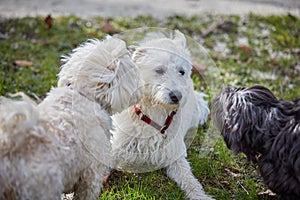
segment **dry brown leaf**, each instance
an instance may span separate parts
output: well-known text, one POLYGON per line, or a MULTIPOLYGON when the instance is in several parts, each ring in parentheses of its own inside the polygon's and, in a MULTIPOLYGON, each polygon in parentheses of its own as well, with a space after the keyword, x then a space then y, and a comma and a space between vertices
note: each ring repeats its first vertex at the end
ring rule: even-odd
POLYGON ((104 33, 111 34, 115 33, 116 31, 115 27, 109 22, 112 21, 108 19, 107 21, 106 19, 102 25, 101 29, 104 33))
POLYGON ((247 53, 250 53, 252 50, 250 46, 246 45, 243 45, 239 46, 239 49, 247 53))
POLYGON ((225 170, 230 176, 235 177, 240 177, 243 175, 240 173, 235 173, 231 171, 231 170, 226 168, 225 170))
POLYGON ((44 20, 44 21, 46 24, 48 29, 52 28, 53 23, 53 19, 50 14, 48 15, 47 16, 44 20))
POLYGON ((33 65, 33 62, 25 60, 15 60, 14 62, 17 66, 24 67, 29 67, 33 65))
POLYGON ((207 66, 197 63, 193 63, 193 65, 191 66, 193 66, 192 70, 194 73, 199 72, 197 73, 205 71, 207 68, 207 66))
POLYGON ((225 181, 221 181, 219 182, 223 185, 229 185, 230 183, 229 182, 224 180, 225 181))

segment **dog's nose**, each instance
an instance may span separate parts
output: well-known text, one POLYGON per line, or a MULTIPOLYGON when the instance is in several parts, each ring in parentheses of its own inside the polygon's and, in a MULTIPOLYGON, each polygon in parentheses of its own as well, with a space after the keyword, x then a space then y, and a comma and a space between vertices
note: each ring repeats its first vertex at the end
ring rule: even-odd
POLYGON ((172 103, 177 104, 178 104, 181 99, 182 99, 182 95, 181 92, 177 91, 179 90, 173 90, 175 91, 171 91, 169 94, 170 100, 171 98, 172 103))

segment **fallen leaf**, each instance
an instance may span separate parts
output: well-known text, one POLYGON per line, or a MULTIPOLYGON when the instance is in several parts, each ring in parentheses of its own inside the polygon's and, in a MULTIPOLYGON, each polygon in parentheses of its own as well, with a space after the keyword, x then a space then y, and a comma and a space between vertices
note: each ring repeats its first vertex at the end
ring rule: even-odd
POLYGON ((267 190, 259 192, 258 195, 265 195, 272 196, 276 196, 275 192, 274 194, 270 189, 267 189, 267 190))
POLYGON ((246 45, 243 45, 239 46, 239 49, 247 53, 250 53, 252 50, 250 46, 246 45))
POLYGON ((46 24, 48 29, 51 29, 53 24, 53 19, 50 14, 48 15, 47 16, 44 20, 44 21, 46 24))
POLYGON ((199 72, 197 73, 205 71, 207 68, 207 66, 197 63, 193 63, 192 68, 193 66, 192 71, 194 73, 196 73, 199 72))
POLYGON ((115 27, 109 22, 112 20, 108 19, 107 20, 106 19, 102 25, 101 29, 104 33, 111 34, 115 33, 116 31, 115 27))
POLYGON ((227 173, 228 174, 233 177, 240 177, 243 175, 240 173, 235 173, 231 171, 231 170, 226 168, 225 170, 227 173))
POLYGON ((216 22, 212 24, 207 28, 208 29, 202 30, 202 37, 204 37, 204 38, 211 34, 215 29, 217 29, 220 24, 220 22, 216 22))
POLYGON ((237 28, 238 25, 235 23, 231 21, 223 21, 223 22, 219 24, 218 28, 222 30, 222 31, 226 33, 235 32, 237 28))
POLYGON ((223 185, 229 185, 229 182, 224 180, 225 181, 221 181, 219 182, 223 185))
POLYGON ((14 63, 19 66, 22 67, 29 67, 33 65, 33 62, 25 60, 15 60, 14 63))

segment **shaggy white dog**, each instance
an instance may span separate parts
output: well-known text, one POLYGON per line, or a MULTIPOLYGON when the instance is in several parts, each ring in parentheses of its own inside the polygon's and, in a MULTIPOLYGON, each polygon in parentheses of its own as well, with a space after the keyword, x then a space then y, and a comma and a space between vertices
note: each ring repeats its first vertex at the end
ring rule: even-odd
POLYGON ((202 186, 193 175, 189 164, 186 158, 187 154, 184 139, 188 130, 195 128, 206 121, 209 113, 209 109, 207 103, 203 98, 205 94, 194 91, 193 82, 190 76, 192 67, 190 54, 186 47, 186 39, 182 33, 176 30, 172 38, 162 37, 158 34, 153 34, 139 45, 134 51, 132 57, 134 61, 138 66, 141 80, 141 85, 142 98, 137 104, 113 116, 113 124, 116 128, 112 132, 112 144, 113 156, 116 160, 116 165, 119 169, 128 171, 141 172, 150 171, 161 168, 166 168, 167 175, 172 179, 185 191, 187 198, 192 199, 213 199, 205 194, 202 186))
POLYGON ((110 140, 111 119, 109 115, 130 106, 130 98, 138 98, 138 82, 137 69, 130 57, 124 42, 116 38, 108 37, 103 41, 91 40, 74 50, 72 54, 64 58, 65 63, 59 74, 58 87, 52 89, 44 100, 38 105, 33 105, 25 101, 18 101, 2 98, 0 108, 0 199, 46 199, 61 199, 62 192, 74 192, 75 199, 96 199, 101 189, 103 176, 110 165, 110 153, 111 149, 110 140))

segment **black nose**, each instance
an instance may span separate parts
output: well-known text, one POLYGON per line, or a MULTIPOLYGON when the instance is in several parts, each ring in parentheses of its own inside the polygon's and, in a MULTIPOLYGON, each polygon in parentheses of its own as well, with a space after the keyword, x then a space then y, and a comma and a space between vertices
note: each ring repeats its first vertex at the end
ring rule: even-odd
POLYGON ((181 99, 182 99, 182 95, 181 92, 177 91, 179 90, 173 90, 175 91, 171 91, 169 94, 170 100, 171 98, 172 103, 177 104, 178 104, 181 99))

